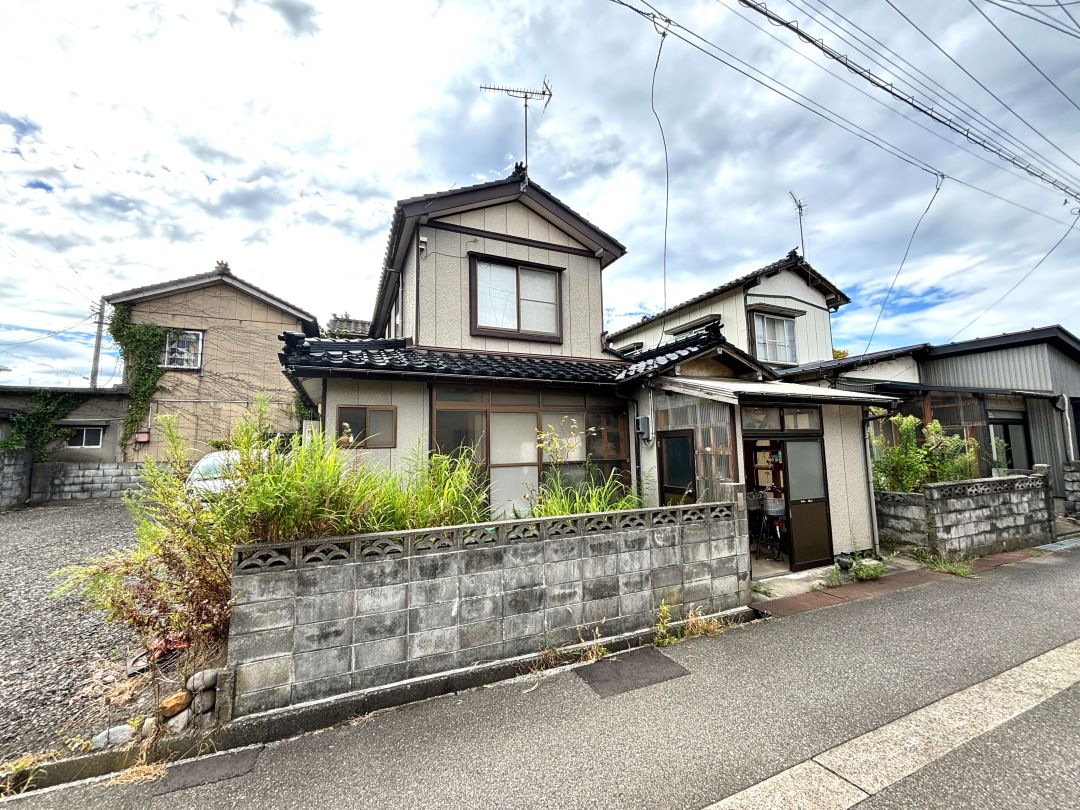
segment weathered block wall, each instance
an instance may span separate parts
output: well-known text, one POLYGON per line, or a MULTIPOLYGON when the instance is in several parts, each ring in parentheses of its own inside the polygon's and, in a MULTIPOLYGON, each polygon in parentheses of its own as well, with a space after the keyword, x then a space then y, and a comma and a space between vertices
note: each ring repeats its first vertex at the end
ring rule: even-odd
POLYGON ((1068 517, 1080 519, 1080 462, 1065 462, 1064 467, 1065 507, 1065 513, 1068 517))
POLYGON ((709 614, 748 603, 750 566, 742 486, 730 485, 735 502, 547 519, 518 520, 479 525, 239 548, 234 555, 232 612, 228 658, 234 676, 234 717, 536 652, 547 646, 591 638, 596 627, 604 637, 652 627, 662 599, 671 605, 674 618, 695 607, 709 614))
POLYGON ((925 497, 920 493, 904 493, 877 491, 875 495, 875 506, 879 529, 878 536, 881 543, 893 545, 911 544, 924 545, 927 541, 927 519, 925 497))
POLYGON ((26 505, 30 490, 31 470, 34 458, 29 450, 0 450, 0 511, 22 508, 26 505))
POLYGON ((30 500, 34 504, 41 504, 54 500, 78 500, 119 497, 126 491, 136 487, 140 479, 139 464, 134 462, 47 462, 34 464, 30 500))

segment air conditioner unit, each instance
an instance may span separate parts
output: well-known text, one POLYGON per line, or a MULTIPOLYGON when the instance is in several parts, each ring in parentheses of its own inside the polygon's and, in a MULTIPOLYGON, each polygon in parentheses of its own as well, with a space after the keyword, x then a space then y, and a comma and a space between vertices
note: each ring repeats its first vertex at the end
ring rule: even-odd
POLYGON ((648 415, 636 416, 635 423, 635 427, 636 433, 639 439, 646 442, 652 440, 652 429, 651 416, 648 415))

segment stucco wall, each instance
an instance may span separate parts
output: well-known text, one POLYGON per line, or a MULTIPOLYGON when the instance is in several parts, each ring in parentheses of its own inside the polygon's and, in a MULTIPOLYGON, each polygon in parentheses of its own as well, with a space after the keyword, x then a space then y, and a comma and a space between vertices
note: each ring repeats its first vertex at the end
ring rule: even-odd
POLYGON ((918 383, 919 379, 918 363, 910 357, 905 357, 871 364, 840 374, 841 381, 852 379, 864 380, 868 379, 875 380, 918 383))
MULTIPOLYGON (((280 349, 279 334, 283 331, 299 331, 302 325, 296 318, 224 283, 218 283, 205 288, 181 292, 133 305, 132 318, 135 323, 152 323, 172 328, 204 331, 202 368, 198 370, 168 370, 160 381, 164 391, 155 396, 150 419, 165 412, 176 415, 182 432, 196 457, 208 452, 210 440, 225 438, 232 422, 241 417, 255 395, 264 393, 269 397, 274 430, 293 433, 297 427, 294 411, 295 392, 283 376, 277 356, 280 349)), ((148 445, 125 448, 125 460, 141 460, 150 455, 160 459, 164 446, 162 434, 151 423, 151 440, 148 445)))
POLYGON ((406 462, 418 446, 425 452, 429 446, 428 442, 430 399, 426 383, 358 380, 354 379, 331 379, 327 381, 326 414, 326 431, 336 437, 338 406, 395 406, 397 422, 396 447, 391 449, 346 450, 358 461, 398 468, 406 462))
MULTIPOLYGON (((92 394, 66 417, 56 424, 67 427, 103 427, 101 448, 70 448, 59 441, 49 455, 49 461, 87 462, 92 461, 114 462, 121 459, 122 451, 119 445, 119 438, 127 411, 128 399, 126 394, 105 389, 98 393, 92 394)), ((34 407, 34 395, 27 393, 0 392, 0 410, 27 411, 34 407)), ((10 431, 10 423, 4 418, 0 427, 0 438, 4 438, 10 431)))
POLYGON ((873 547, 872 516, 870 510, 870 494, 861 406, 823 404, 822 409, 823 428, 830 515, 834 553, 869 549, 873 547))
MULTIPOLYGON (((407 253, 404 271, 405 307, 404 335, 422 345, 490 351, 611 359, 602 350, 600 335, 603 330, 601 269, 599 259, 506 242, 494 237, 477 237, 421 226, 418 234, 427 238, 427 249, 418 264, 418 272, 412 272, 415 246, 407 253), (565 269, 560 275, 562 303, 562 343, 549 343, 471 335, 469 251, 520 261, 533 262, 565 269), (419 280, 419 325, 415 320, 415 278, 419 280)), ((584 247, 521 203, 514 202, 438 218, 441 222, 578 249, 584 247)))

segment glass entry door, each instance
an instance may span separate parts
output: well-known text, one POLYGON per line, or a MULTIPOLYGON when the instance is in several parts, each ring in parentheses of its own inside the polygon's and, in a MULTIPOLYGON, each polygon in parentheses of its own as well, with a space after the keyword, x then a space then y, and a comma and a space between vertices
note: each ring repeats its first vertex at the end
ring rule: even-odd
POLYGON ((796 570, 832 563, 833 557, 822 441, 818 439, 785 440, 784 458, 787 477, 788 527, 791 569, 796 570))
POLYGON ((659 482, 660 501, 662 506, 695 503, 695 476, 694 435, 693 430, 661 431, 657 435, 658 448, 659 482))

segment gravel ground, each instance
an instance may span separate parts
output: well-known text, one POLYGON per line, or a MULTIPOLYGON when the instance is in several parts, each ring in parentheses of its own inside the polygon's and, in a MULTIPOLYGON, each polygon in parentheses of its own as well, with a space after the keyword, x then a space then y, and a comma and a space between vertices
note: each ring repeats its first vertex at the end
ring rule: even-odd
POLYGON ((57 583, 47 575, 65 565, 83 562, 134 542, 131 521, 122 503, 115 501, 89 501, 70 506, 55 506, 0 513, 0 564, 5 574, 0 583, 2 620, 0 624, 0 761, 20 753, 61 748, 65 737, 87 736, 106 727, 108 719, 88 716, 100 710, 103 693, 125 682, 122 664, 127 651, 136 647, 135 635, 122 626, 106 624, 101 614, 89 611, 77 596, 50 597, 57 583))

